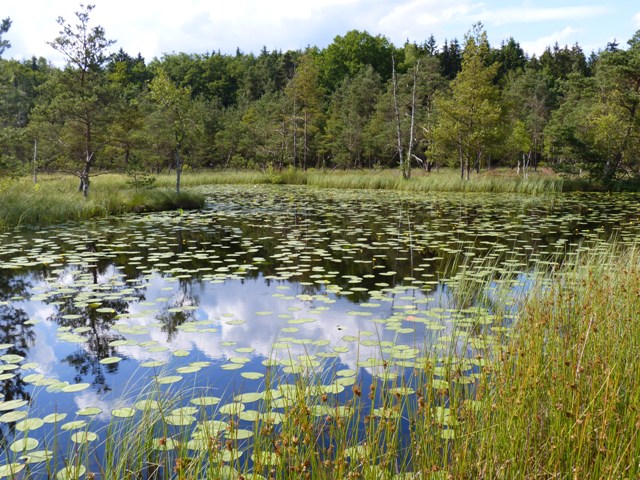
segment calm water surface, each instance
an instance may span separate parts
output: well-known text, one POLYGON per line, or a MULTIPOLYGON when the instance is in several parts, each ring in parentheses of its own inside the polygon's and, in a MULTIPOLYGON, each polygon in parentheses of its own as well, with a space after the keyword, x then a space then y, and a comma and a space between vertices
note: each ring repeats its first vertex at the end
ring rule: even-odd
MULTIPOLYGON (((480 283, 509 274, 514 294, 526 287, 526 272, 537 264, 560 263, 586 241, 614 236, 624 243, 637 240, 640 217, 639 195, 578 194, 541 197, 488 194, 449 194, 413 195, 389 192, 315 190, 291 187, 221 186, 207 189, 208 204, 204 211, 125 216, 121 218, 0 234, 0 438, 4 446, 3 464, 33 450, 6 448, 25 436, 37 439, 39 449, 50 448, 53 437, 65 452, 77 428, 100 433, 116 414, 159 392, 172 392, 185 401, 204 395, 220 398, 219 404, 206 407, 208 416, 240 394, 265 391, 264 372, 276 370, 281 384, 314 371, 325 391, 339 402, 354 382, 366 387, 376 375, 403 385, 408 372, 426 358, 439 359, 462 330, 465 334, 461 347, 471 359, 482 357, 507 334, 515 313, 510 306, 498 317, 495 306, 475 304, 474 292, 460 286, 462 277, 480 283)), ((471 378, 478 365, 471 362, 464 369, 471 378)), ((245 409, 257 409, 257 401, 249 396, 245 409)))

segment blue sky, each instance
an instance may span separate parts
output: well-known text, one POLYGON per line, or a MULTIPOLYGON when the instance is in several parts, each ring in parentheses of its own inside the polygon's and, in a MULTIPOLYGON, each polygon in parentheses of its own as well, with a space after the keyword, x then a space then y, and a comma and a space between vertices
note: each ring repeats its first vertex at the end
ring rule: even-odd
MULTIPOLYGON (((615 38, 623 45, 640 27, 640 2, 636 0, 563 0, 517 1, 495 0, 268 0, 92 0, 96 7, 92 14, 92 21, 103 26, 108 37, 117 41, 115 48, 122 48, 131 54, 141 53, 147 60, 172 52, 202 53, 220 50, 224 53, 233 53, 238 46, 244 52, 259 52, 263 45, 270 49, 299 49, 313 44, 324 48, 337 35, 341 35, 352 29, 366 30, 373 34, 383 34, 398 46, 406 39, 421 42, 433 34, 440 45, 446 39, 457 38, 461 40, 474 22, 482 21, 494 46, 512 35, 529 54, 538 54, 556 41, 562 45, 580 43, 586 53, 603 48, 615 38)), ((60 64, 60 56, 45 43, 57 36, 59 29, 55 19, 61 15, 68 21, 75 20, 74 13, 81 3, 76 0, 0 0, 0 18, 11 17, 13 25, 6 37, 13 47, 5 52, 4 58, 28 58, 33 55, 45 57, 60 64)))

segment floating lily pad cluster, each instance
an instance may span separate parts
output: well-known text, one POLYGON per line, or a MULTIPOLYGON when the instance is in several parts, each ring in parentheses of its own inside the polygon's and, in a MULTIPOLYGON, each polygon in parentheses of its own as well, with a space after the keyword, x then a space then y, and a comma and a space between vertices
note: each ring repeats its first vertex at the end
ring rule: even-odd
MULTIPOLYGON (((527 273, 534 264, 552 267, 588 248, 586 242, 617 233, 623 243, 638 239, 638 196, 569 195, 550 197, 468 194, 413 195, 394 192, 355 192, 259 187, 246 194, 245 187, 212 187, 205 211, 130 215, 117 219, 0 234, 0 320, 11 324, 0 344, 0 378, 6 386, 0 406, 0 425, 11 425, 11 439, 0 470, 0 477, 17 473, 27 463, 47 463, 55 454, 47 450, 48 433, 58 428, 75 445, 101 445, 101 422, 135 421, 149 410, 163 410, 159 398, 109 398, 108 392, 126 384, 141 391, 151 386, 161 394, 197 392, 160 416, 171 434, 155 439, 159 450, 171 451, 182 444, 195 451, 209 448, 208 439, 219 436, 234 443, 234 449, 220 449, 219 463, 248 454, 255 424, 278 425, 297 401, 312 399, 312 417, 349 415, 351 393, 381 381, 393 397, 418 397, 417 371, 433 390, 469 389, 471 409, 473 386, 503 347, 517 318, 517 299, 530 283, 527 273), (59 365, 39 364, 29 345, 48 335, 59 365), (58 411, 47 411, 38 401, 52 397, 58 411), (75 405, 90 392, 96 404, 75 405), (312 379, 301 389, 298 378, 312 379)), ((432 406, 442 439, 455 439, 456 413, 444 405, 432 406)), ((372 395, 371 415, 382 420, 401 416, 377 395, 372 395)), ((84 466, 67 466, 57 474, 61 478, 82 473, 84 466)), ((275 463, 273 453, 265 452, 256 457, 263 466, 275 463)), ((366 448, 347 452, 353 459, 366 455, 366 448)))

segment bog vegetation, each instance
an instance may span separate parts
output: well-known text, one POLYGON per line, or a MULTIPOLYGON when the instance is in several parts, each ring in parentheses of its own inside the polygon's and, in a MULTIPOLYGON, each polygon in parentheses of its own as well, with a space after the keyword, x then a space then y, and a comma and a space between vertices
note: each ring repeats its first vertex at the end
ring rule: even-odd
MULTIPOLYGON (((58 171, 75 174, 85 195, 89 193, 90 177, 96 172, 173 171, 179 191, 181 172, 205 168, 274 170, 394 167, 408 178, 414 168, 431 171, 454 166, 463 180, 476 172, 499 166, 513 168, 523 175, 543 165, 561 172, 587 175, 609 188, 620 180, 637 180, 640 173, 640 129, 638 101, 640 78, 640 31, 624 45, 613 42, 587 55, 578 44, 571 46, 550 45, 540 57, 528 57, 514 37, 491 46, 481 24, 474 25, 461 42, 455 39, 439 44, 433 37, 396 46, 383 36, 355 30, 335 38, 325 49, 311 46, 303 50, 226 54, 213 52, 168 54, 149 60, 118 48, 102 27, 91 24, 92 6, 82 6, 71 22, 59 18, 60 35, 49 43, 68 60, 64 68, 53 67, 44 57, 21 61, 0 58, 0 86, 3 102, 0 111, 0 165, 3 175, 58 171)), ((0 29, 1 51, 10 47, 11 20, 5 18, 0 29)))
MULTIPOLYGON (((537 196, 502 193, 487 194, 333 190, 274 185, 238 185, 206 186, 208 208, 196 211, 151 213, 0 233, 0 476, 18 479, 312 479, 567 478, 636 478, 640 474, 638 433, 640 277, 638 193, 584 193, 537 196), (616 243, 605 240, 616 231, 616 243)), ((186 177, 189 188, 199 177, 186 177)))

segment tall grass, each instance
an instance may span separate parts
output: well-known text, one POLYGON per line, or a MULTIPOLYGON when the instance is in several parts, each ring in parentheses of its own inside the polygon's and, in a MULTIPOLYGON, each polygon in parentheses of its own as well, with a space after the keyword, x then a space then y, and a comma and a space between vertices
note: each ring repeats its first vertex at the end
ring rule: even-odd
MULTIPOLYGON (((21 225, 43 225, 101 217, 135 211, 157 211, 181 208, 186 209, 203 207, 204 197, 189 190, 178 195, 174 193, 175 177, 167 174, 159 175, 156 180, 156 189, 133 189, 127 183, 129 177, 119 174, 100 175, 92 180, 89 199, 85 199, 77 192, 75 176, 55 175, 40 175, 38 184, 33 184, 28 178, 0 181, 0 230, 21 225)), ((184 173, 181 183, 185 188, 216 184, 275 184, 306 185, 319 188, 400 190, 410 192, 438 192, 447 191, 492 192, 537 194, 562 191, 563 180, 558 177, 542 174, 538 175, 532 174, 526 179, 506 173, 474 176, 470 181, 462 181, 456 172, 444 171, 429 173, 416 172, 410 180, 404 180, 398 172, 393 170, 379 171, 372 170, 323 172, 286 169, 281 171, 213 171, 184 173)))
MULTIPOLYGON (((593 250, 552 276, 523 307, 522 317, 515 331, 514 340, 507 346, 491 379, 487 407, 476 414, 472 428, 466 428, 466 440, 456 447, 455 451, 472 476, 478 478, 637 478, 640 473, 640 409, 640 314, 640 252, 636 249, 623 251, 614 248, 593 250)), ((457 467, 454 474, 463 475, 457 467)))
MULTIPOLYGON (((531 174, 526 178, 514 175, 507 171, 493 172, 489 174, 473 175, 470 181, 462 180, 457 172, 450 170, 428 173, 418 171, 408 180, 403 179, 399 171, 393 170, 332 171, 298 170, 287 169, 280 171, 259 172, 255 171, 217 171, 193 172, 183 175, 183 184, 191 186, 206 184, 283 184, 306 185, 322 188, 357 189, 382 189, 415 192, 490 192, 536 194, 560 192, 563 187, 563 180, 559 177, 546 174, 531 174)), ((172 176, 160 175, 159 184, 169 186, 173 180, 172 176)))
POLYGON ((77 190, 77 183, 74 177, 59 175, 41 176, 38 184, 34 184, 27 179, 4 181, 0 186, 0 230, 22 225, 43 225, 101 217, 135 211, 156 211, 183 208, 198 208, 204 205, 204 198, 200 195, 185 191, 179 195, 168 189, 130 189, 126 183, 127 177, 123 175, 106 175, 97 177, 92 181, 90 195, 86 200, 77 190))

